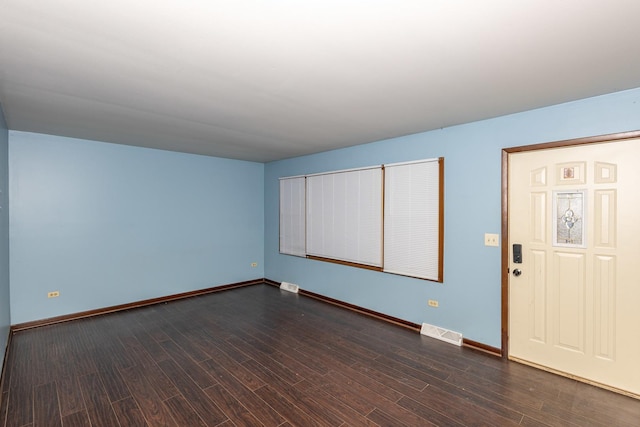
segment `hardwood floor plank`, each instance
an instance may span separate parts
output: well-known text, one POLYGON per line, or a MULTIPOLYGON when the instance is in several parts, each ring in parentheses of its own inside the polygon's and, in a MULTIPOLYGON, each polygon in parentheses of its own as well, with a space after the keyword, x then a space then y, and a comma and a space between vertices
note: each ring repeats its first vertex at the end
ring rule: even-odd
POLYGON ((344 421, 343 425, 355 427, 374 427, 379 425, 358 412, 348 405, 321 389, 315 389, 313 393, 313 399, 320 404, 327 410, 332 412, 344 421))
POLYGON ((8 427, 19 427, 33 423, 33 387, 26 383, 24 384, 17 384, 16 386, 9 389, 9 394, 6 423, 8 427))
POLYGON ((211 359, 203 362, 203 364, 213 377, 215 377, 218 381, 235 399, 239 401, 257 418, 265 425, 273 426, 277 426, 285 421, 280 414, 276 411, 263 400, 258 397, 253 391, 247 388, 228 371, 211 359))
MULTIPOLYGON (((258 377, 258 378, 263 385, 271 385, 279 389, 290 387, 293 387, 290 383, 282 378, 277 374, 255 360, 252 359, 243 363, 243 367, 251 372, 258 377)), ((295 385, 301 385, 304 381, 299 382, 295 385)), ((305 386, 309 383, 304 383, 303 386, 305 386)))
POLYGON ((62 422, 64 427, 91 427, 91 422, 90 424, 89 416, 86 410, 81 410, 83 411, 76 412, 62 417, 62 422))
POLYGON ((6 423, 8 409, 9 391, 0 393, 0 426, 4 426, 6 423))
POLYGON ((368 342, 360 343, 354 339, 353 335, 349 335, 343 338, 342 337, 334 338, 333 344, 353 355, 358 360, 363 362, 377 358, 380 354, 384 354, 379 351, 368 346, 368 342))
POLYGON ((62 423, 59 406, 58 395, 55 381, 42 385, 36 386, 34 390, 34 407, 33 411, 34 415, 33 423, 35 426, 50 427, 61 427, 62 423))
MULTIPOLYGON (((604 414, 604 420, 600 417, 596 418, 592 418, 587 414, 581 413, 570 407, 563 407, 545 403, 542 408, 537 414, 527 414, 532 418, 540 420, 544 419, 545 420, 551 416, 555 419, 576 424, 581 426, 590 427, 604 427, 610 425, 610 414, 604 414)), ((623 420, 618 420, 617 425, 632 425, 623 420)), ((633 422, 638 425, 639 420, 637 419, 633 422)))
MULTIPOLYGON (((25 331, 25 333, 19 335, 18 339, 16 334, 12 339, 12 348, 9 354, 9 369, 8 367, 10 381, 5 381, 5 390, 8 391, 12 388, 21 391, 32 391, 31 388, 35 383, 33 373, 29 365, 29 360, 36 360, 35 354, 33 350, 34 342, 38 340, 38 335, 32 331, 25 331)), ((23 423, 31 423, 31 418, 29 415, 29 420, 23 423)), ((38 383, 41 382, 38 378, 38 383)))
POLYGON ((215 337, 210 338, 214 343, 215 341, 215 346, 238 363, 243 363, 243 362, 251 359, 251 357, 232 345, 226 341, 229 337, 224 339, 215 337))
POLYGON ((520 424, 521 426, 532 427, 585 427, 581 424, 577 424, 566 420, 564 420, 551 415, 546 414, 544 415, 540 415, 539 414, 540 418, 534 418, 528 415, 524 416, 520 424))
MULTIPOLYGON (((265 367, 254 361, 249 361, 244 364, 250 367, 262 380, 266 384, 298 407, 302 411, 320 423, 327 424, 333 426, 342 424, 343 420, 337 416, 332 411, 328 411, 316 402, 313 398, 315 387, 309 385, 299 388, 299 382, 294 386, 289 384, 265 367)), ((314 382, 309 382, 309 384, 314 384, 314 382)))
POLYGON ((57 382, 58 395, 60 403, 60 412, 63 417, 67 415, 72 414, 85 409, 84 402, 77 379, 77 376, 64 376, 58 379, 57 382))
POLYGON ((179 394, 179 391, 176 386, 165 374, 160 368, 158 364, 154 363, 153 364, 136 367, 154 389, 160 398, 160 399, 165 400, 175 396, 179 394))
POLYGON ((237 335, 237 338, 241 338, 255 345, 259 343, 265 354, 298 372, 301 372, 305 378, 313 378, 317 376, 326 374, 329 370, 326 366, 324 367, 320 364, 316 363, 303 355, 299 358, 295 357, 293 352, 287 346, 285 351, 280 350, 281 346, 273 346, 273 342, 278 339, 277 336, 270 336, 250 326, 245 328, 246 334, 237 335))
POLYGON ((364 400, 368 401, 371 406, 380 410, 401 422, 416 425, 420 425, 426 423, 426 421, 410 411, 398 405, 396 402, 392 401, 377 393, 377 389, 370 389, 347 377, 337 372, 331 371, 329 375, 333 383, 340 384, 342 387, 350 389, 353 394, 362 396, 364 400))
POLYGON ((162 402, 163 399, 159 396, 153 384, 144 374, 142 370, 135 366, 121 370, 123 378, 130 390, 138 406, 142 412, 147 422, 151 426, 178 426, 178 425, 168 411, 162 402))
POLYGON ((366 415, 375 409, 375 404, 372 403, 362 395, 353 392, 350 387, 346 386, 346 387, 340 385, 333 382, 331 382, 326 385, 322 386, 321 390, 333 397, 334 399, 343 403, 362 415, 366 415))
POLYGON ((84 401, 92 426, 107 427, 117 425, 116 417, 103 385, 97 373, 79 377, 78 382, 83 395, 84 401))
POLYGON ((99 371, 98 374, 104 386, 110 401, 113 402, 121 400, 131 396, 130 392, 121 376, 120 371, 114 368, 107 368, 107 369, 99 371))
POLYGON ((300 346, 296 348, 288 348, 287 353, 289 356, 305 366, 307 369, 311 369, 317 374, 323 376, 327 374, 330 368, 319 359, 312 354, 307 353, 302 346, 300 346))
POLYGON ((120 427, 146 427, 147 424, 141 410, 140 409, 135 401, 132 397, 129 397, 112 403, 112 406, 118 420, 120 427))
POLYGON ((465 372, 452 375, 446 381, 452 385, 483 396, 491 400, 517 409, 522 412, 529 410, 540 410, 545 401, 535 396, 526 390, 521 390, 502 386, 486 378, 475 376, 465 372))
POLYGON ((206 427, 206 425, 186 399, 180 394, 169 399, 164 402, 173 417, 179 426, 200 427, 206 427))
MULTIPOLYGON (((217 383, 216 381, 189 355, 190 353, 180 347, 171 340, 161 342, 161 345, 170 356, 193 381, 202 389, 209 387, 217 383)), ((166 360, 159 363, 159 367, 168 361, 166 360)), ((201 360, 205 360, 209 358, 207 357, 201 360)))
POLYGON ((470 375, 487 378, 492 381, 510 388, 518 388, 522 390, 529 390, 533 395, 545 401, 558 400, 562 391, 566 391, 569 395, 574 394, 576 382, 570 379, 558 377, 554 375, 548 377, 544 375, 539 375, 542 371, 536 369, 528 366, 515 363, 506 363, 496 360, 493 364, 481 363, 470 365, 467 371, 470 375))
MULTIPOLYGON (((448 374, 443 378, 439 378, 432 375, 435 371, 427 369, 422 369, 413 364, 409 365, 404 363, 401 359, 391 358, 384 355, 371 362, 371 365, 376 367, 376 369, 384 369, 389 370, 390 376, 400 378, 401 381, 417 389, 423 389, 425 386, 438 379, 444 380, 450 375, 448 374)), ((436 370, 436 374, 440 372, 436 370)))
POLYGON ((418 419, 418 424, 407 424, 395 418, 376 408, 371 413, 367 415, 367 418, 378 424, 382 426, 403 426, 408 427, 421 426, 430 427, 437 426, 437 424, 433 424, 426 420, 418 419))
MULTIPOLYGON (((422 388, 418 389, 410 385, 406 384, 402 377, 389 375, 386 369, 382 370, 377 369, 372 366, 358 363, 349 368, 349 369, 380 384, 381 390, 384 390, 384 396, 393 401, 397 401, 402 395, 406 395, 410 396, 414 393, 423 390, 427 385, 426 383, 422 388)), ((364 384, 363 381, 358 380, 359 382, 364 384)), ((354 373, 348 376, 356 375, 354 373)))
POLYGON ((207 395, 199 385, 185 373, 187 372, 173 360, 168 360, 160 362, 159 366, 168 378, 174 383, 180 394, 186 398, 195 411, 206 424, 211 427, 218 425, 227 419, 226 415, 220 409, 207 395))
POLYGON ((292 424, 302 426, 329 426, 329 424, 319 421, 302 411, 295 405, 271 387, 266 385, 256 391, 255 393, 272 407, 292 424))
MULTIPOLYGON (((581 387, 581 393, 573 393, 573 402, 571 409, 605 425, 610 424, 610 413, 615 412, 617 422, 629 423, 640 422, 640 403, 630 397, 622 398, 605 390, 593 386, 588 388, 581 387)), ((570 396, 563 396, 564 392, 562 392, 559 397, 564 401, 568 401, 570 396)))
POLYGON ((368 355, 364 355, 356 349, 343 341, 338 340, 326 331, 335 330, 334 328, 328 328, 324 330, 319 327, 313 327, 314 331, 313 335, 301 338, 304 342, 312 346, 320 345, 329 352, 342 360, 346 364, 353 364, 357 362, 364 362, 370 359, 368 355))
MULTIPOLYGON (((209 357, 185 336, 180 332, 180 328, 183 328, 187 330, 191 327, 191 323, 185 323, 184 318, 174 323, 165 322, 162 326, 164 331, 173 343, 180 347, 184 352, 188 353, 195 362, 200 362, 207 359, 209 357)), ((162 345, 169 340, 163 340, 160 344, 162 345)), ((162 347, 166 350, 166 347, 162 347)))
POLYGON ((14 355, 16 351, 15 347, 16 345, 15 341, 10 340, 9 343, 10 347, 7 350, 4 369, 4 377, 1 385, 0 393, 7 393, 10 387, 11 381, 12 370, 14 370, 17 363, 14 355))
POLYGON ((522 393, 521 390, 515 390, 511 389, 506 391, 495 385, 486 385, 483 387, 477 387, 476 384, 482 384, 483 378, 471 377, 462 383, 456 380, 457 376, 453 376, 446 381, 434 380, 432 387, 463 398, 468 401, 487 409, 506 418, 514 420, 519 420, 521 415, 528 415, 535 418, 540 412, 544 403, 538 399, 522 393))
POLYGON ((514 410, 505 415, 511 415, 513 419, 507 419, 503 415, 469 401, 459 396, 444 392, 435 386, 430 386, 419 394, 414 395, 411 399, 404 397, 398 401, 399 405, 413 411, 416 405, 420 405, 420 412, 425 413, 431 410, 438 412, 464 425, 486 425, 515 426, 522 420, 522 414, 517 414, 514 410))
POLYGON ((243 339, 234 337, 228 340, 230 344, 248 354, 251 354, 255 360, 264 365, 279 376, 291 384, 295 384, 305 378, 293 371, 276 360, 272 358, 269 354, 259 349, 260 345, 255 346, 243 339))
MULTIPOLYGON (((218 349, 213 347, 208 350, 208 354, 211 356, 210 363, 215 363, 221 366, 230 373, 247 388, 253 391, 265 385, 265 383, 252 372, 250 368, 245 367, 244 365, 233 359, 229 355, 218 349)), ((252 358, 249 361, 255 362, 252 358)))
POLYGON ((148 330, 151 337, 158 343, 171 339, 166 333, 163 329, 163 325, 155 325, 155 326, 148 330))
POLYGON ((99 370, 104 370, 109 367, 118 368, 127 368, 136 365, 136 361, 133 356, 125 347, 118 338, 122 334, 128 334, 128 323, 123 321, 117 316, 99 316, 94 319, 93 326, 101 336, 96 340, 98 344, 95 348, 103 353, 105 357, 103 360, 107 366, 101 366, 99 370))
POLYGON ((145 331, 137 330, 132 333, 138 341, 150 356, 155 363, 165 360, 170 357, 166 352, 152 336, 145 331))
POLYGON ((85 338, 82 321, 86 319, 81 319, 80 321, 74 322, 65 322, 69 329, 60 334, 59 339, 69 343, 68 352, 66 356, 69 359, 70 375, 81 376, 89 374, 96 371, 97 367, 91 358, 85 357, 89 348, 89 344, 85 338))
MULTIPOLYGON (((436 353, 433 349, 434 345, 429 345, 427 349, 422 349, 425 353, 418 353, 405 348, 393 348, 387 356, 394 359, 397 357, 401 360, 412 361, 424 367, 434 374, 431 376, 442 379, 446 379, 452 374, 462 372, 466 372, 469 367, 469 360, 458 356, 457 351, 453 355, 445 356, 442 358, 434 356, 436 353)), ((436 340, 428 337, 421 337, 422 341, 432 340, 436 340)))
POLYGON ((318 360, 323 364, 330 368, 337 362, 347 366, 351 366, 359 362, 356 359, 329 344, 321 342, 305 342, 302 346, 298 348, 298 351, 311 355, 317 360, 318 360))
POLYGON ((399 383, 407 386, 412 389, 412 393, 418 392, 425 389, 434 379, 430 376, 428 371, 426 372, 410 367, 383 356, 379 358, 371 361, 365 364, 361 363, 356 364, 360 367, 365 366, 372 371, 383 374, 399 383))
POLYGON ((137 339, 134 335, 126 335, 124 336, 120 336, 119 339, 121 343, 127 350, 130 354, 130 356, 133 361, 134 365, 149 365, 155 363, 155 359, 151 356, 137 339))
MULTIPOLYGON (((394 402, 401 398, 404 394, 397 391, 391 387, 384 384, 383 374, 379 372, 374 372, 374 370, 362 369, 355 369, 351 366, 347 366, 339 364, 335 364, 332 368, 332 370, 357 383, 371 390, 375 390, 375 392, 389 400, 394 402), (379 381, 381 378, 383 381, 379 381)), ((386 378, 389 378, 388 382, 397 382, 396 380, 389 377, 386 378)), ((325 378, 325 382, 329 381, 330 375, 329 378, 325 378)), ((360 366, 356 364, 352 366, 360 366)))
POLYGON ((206 389, 205 391, 212 401, 216 403, 221 409, 229 420, 236 426, 241 427, 253 427, 261 424, 259 420, 254 416, 231 394, 223 387, 219 383, 206 389))
POLYGON ((243 339, 247 342, 249 342, 254 346, 259 342, 261 348, 265 348, 270 350, 260 351, 279 364, 286 367, 288 369, 297 373, 298 381, 305 379, 312 382, 317 382, 321 381, 321 377, 327 372, 320 373, 293 357, 291 355, 288 351, 284 352, 274 348, 268 341, 274 342, 269 337, 258 331, 250 327, 245 329, 245 330, 249 329, 249 333, 240 335, 237 337, 243 339))

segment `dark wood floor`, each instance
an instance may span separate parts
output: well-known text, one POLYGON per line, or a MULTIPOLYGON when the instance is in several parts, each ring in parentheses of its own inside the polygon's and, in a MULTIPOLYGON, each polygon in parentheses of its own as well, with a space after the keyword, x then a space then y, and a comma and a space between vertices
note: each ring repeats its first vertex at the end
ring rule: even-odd
POLYGON ((284 292, 267 285, 259 285, 20 332, 13 336, 0 409, 0 426, 316 426, 513 426, 640 426, 640 401, 514 363, 419 335, 415 332, 305 297, 284 292))

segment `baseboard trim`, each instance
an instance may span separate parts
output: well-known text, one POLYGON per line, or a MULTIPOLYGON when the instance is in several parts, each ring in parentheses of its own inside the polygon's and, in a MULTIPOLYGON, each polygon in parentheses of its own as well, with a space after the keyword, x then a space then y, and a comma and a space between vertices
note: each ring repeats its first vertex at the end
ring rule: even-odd
POLYGON ((401 319, 352 304, 306 290, 300 289, 299 294, 350 310, 397 325, 419 332, 422 325, 420 325, 401 319))
POLYGON ((150 299, 92 310, 28 322, 12 325, 10 334, 20 331, 79 319, 107 314, 120 311, 178 300, 242 287, 256 285, 265 283, 265 278, 258 279, 213 287, 150 299))
POLYGON ((279 282, 274 281, 270 279, 267 279, 265 278, 263 283, 269 285, 277 287, 279 287, 281 283, 279 282))
MULTIPOLYGON (((388 322, 397 325, 413 330, 419 333, 421 329, 421 325, 368 309, 352 304, 300 288, 298 294, 309 297, 334 305, 388 322)), ((493 356, 502 357, 502 353, 501 349, 468 339, 463 337, 462 344, 465 347, 486 353, 493 356)), ((269 279, 264 279, 264 284, 276 287, 280 287, 280 283, 269 279)))
POLYGON ((492 356, 503 357, 501 349, 491 346, 475 341, 469 339, 463 338, 463 346, 492 355, 492 356))

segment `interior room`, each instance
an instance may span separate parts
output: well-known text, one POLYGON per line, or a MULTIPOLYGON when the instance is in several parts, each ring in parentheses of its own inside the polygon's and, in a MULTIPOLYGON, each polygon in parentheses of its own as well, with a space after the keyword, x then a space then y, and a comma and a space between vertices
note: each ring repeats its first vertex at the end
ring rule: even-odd
MULTIPOLYGON (((425 347, 432 338, 421 337, 420 326, 427 323, 462 336, 462 348, 436 340, 440 345, 486 357, 515 371, 530 368, 509 359, 509 302, 505 298, 513 268, 508 226, 507 156, 523 147, 586 146, 620 140, 640 144, 640 108, 639 3, 631 1, 463 1, 291 2, 113 1, 99 5, 76 1, 0 0, 0 359, 3 373, 0 426, 11 425, 10 381, 4 374, 20 334, 143 306, 158 311, 161 305, 219 296, 241 311, 243 306, 229 295, 253 295, 251 288, 265 286, 278 302, 264 310, 303 315, 308 299, 324 303, 307 317, 345 316, 334 307, 385 325, 366 326, 392 342, 389 324, 397 328, 399 346, 408 330, 425 347), (442 280, 430 280, 281 252, 281 178, 440 158, 444 159, 441 235, 442 280), (294 300, 290 292, 275 290, 283 281, 300 287, 292 309, 279 302, 294 300), (496 236, 495 246, 486 244, 487 235, 496 236)), ((572 399, 595 392, 599 400, 616 399, 604 412, 620 409, 618 425, 629 425, 640 416, 640 383, 631 375, 631 386, 606 386, 598 377, 590 382, 615 391, 576 391, 572 399)), ((512 425, 584 425, 574 414, 521 415, 512 425)), ((368 419, 371 425, 404 425, 378 406, 368 419)), ((611 257, 622 260, 640 255, 638 243, 611 257)), ((311 420, 284 417, 272 425, 304 425, 311 420)), ((351 425, 347 418, 312 420, 320 425, 351 425)), ((619 165, 617 173, 630 185, 640 178, 619 165)), ((592 387, 563 377, 561 369, 547 369, 573 387, 592 387)), ((228 417, 201 425, 242 425, 228 417)), ((426 415, 417 418, 426 425, 447 425, 447 417, 431 423, 426 415)), ((605 425, 617 416, 610 412, 591 425, 605 425)), ((635 193, 620 186, 616 193, 621 207, 626 194, 635 193)), ((637 225, 622 229, 617 234, 640 235, 637 225)), ((472 425, 474 417, 452 421, 450 425, 472 425)), ((621 294, 618 298, 640 302, 637 294, 621 294)), ((566 179, 574 180, 574 167, 563 169, 566 179)), ((624 286, 623 267, 619 267, 618 287, 624 286)), ((636 156, 625 148, 618 157, 636 156)), ((598 153, 597 162, 611 163, 598 153)))

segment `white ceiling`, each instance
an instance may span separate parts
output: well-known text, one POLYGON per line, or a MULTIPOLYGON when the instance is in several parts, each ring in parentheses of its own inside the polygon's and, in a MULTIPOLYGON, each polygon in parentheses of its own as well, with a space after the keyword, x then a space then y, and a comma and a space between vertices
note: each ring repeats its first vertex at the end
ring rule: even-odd
POLYGON ((640 86, 640 0, 118 0, 100 1, 72 0, 0 0, 0 99, 9 128, 13 129, 254 161, 270 161, 449 126, 640 86))

